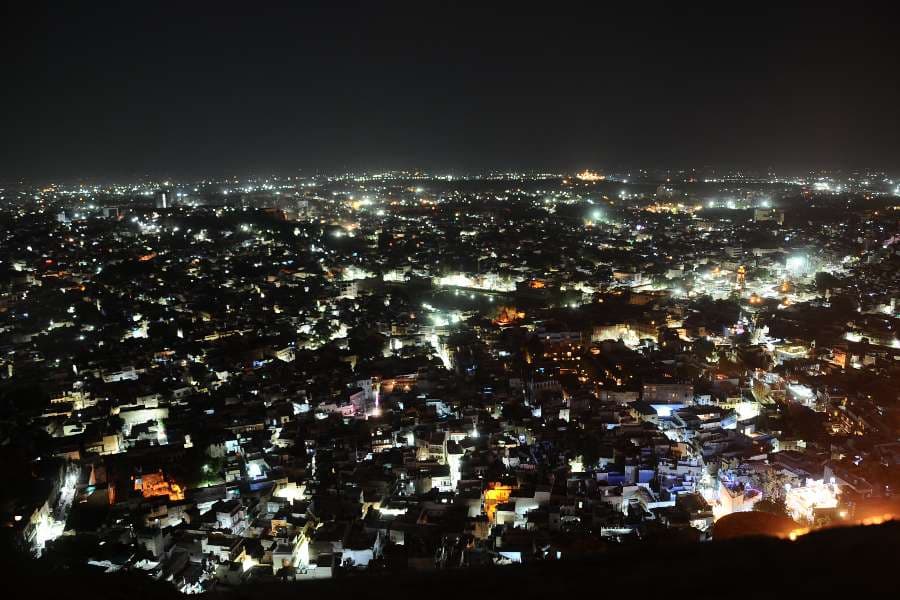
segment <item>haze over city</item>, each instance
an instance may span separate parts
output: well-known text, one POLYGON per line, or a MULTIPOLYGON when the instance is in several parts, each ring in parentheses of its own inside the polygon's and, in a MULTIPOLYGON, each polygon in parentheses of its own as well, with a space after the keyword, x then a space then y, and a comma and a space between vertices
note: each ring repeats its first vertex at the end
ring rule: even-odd
POLYGON ((478 173, 493 170, 579 170, 590 166, 683 168, 705 166, 783 170, 886 168, 897 165, 898 89, 891 79, 898 66, 891 25, 874 7, 852 13, 823 4, 762 6, 751 13, 722 5, 650 3, 635 7, 574 5, 548 14, 543 7, 503 3, 469 8, 453 1, 422 4, 353 2, 286 4, 262 12, 241 3, 190 4, 97 2, 88 6, 33 3, 12 6, 3 24, 5 49, 2 127, 5 136, 0 175, 6 181, 98 178, 242 176, 397 169, 478 173))

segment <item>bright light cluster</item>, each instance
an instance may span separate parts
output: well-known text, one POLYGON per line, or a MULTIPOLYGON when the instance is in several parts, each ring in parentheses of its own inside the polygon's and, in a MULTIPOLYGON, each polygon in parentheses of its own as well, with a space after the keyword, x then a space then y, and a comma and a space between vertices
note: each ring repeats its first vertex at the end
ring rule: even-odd
POLYGON ((813 522, 815 509, 822 509, 837 508, 840 489, 833 483, 826 483, 822 480, 808 480, 805 486, 798 487, 786 486, 785 504, 791 516, 799 522, 813 522))

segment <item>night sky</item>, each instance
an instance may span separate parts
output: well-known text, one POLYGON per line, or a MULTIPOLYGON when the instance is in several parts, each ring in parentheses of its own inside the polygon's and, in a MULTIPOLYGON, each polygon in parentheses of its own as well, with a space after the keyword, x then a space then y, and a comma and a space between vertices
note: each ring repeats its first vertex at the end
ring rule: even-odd
POLYGON ((24 2, 1 19, 3 47, 0 179, 134 178, 144 175, 182 177, 386 169, 469 170, 703 166, 799 169, 879 167, 894 172, 900 164, 900 68, 894 21, 879 12, 844 14, 817 4, 791 8, 738 3, 754 14, 730 13, 723 6, 637 4, 626 11, 603 6, 591 9, 557 2, 484 6, 485 2, 278 4, 260 1, 237 3, 80 2, 51 8, 24 2))

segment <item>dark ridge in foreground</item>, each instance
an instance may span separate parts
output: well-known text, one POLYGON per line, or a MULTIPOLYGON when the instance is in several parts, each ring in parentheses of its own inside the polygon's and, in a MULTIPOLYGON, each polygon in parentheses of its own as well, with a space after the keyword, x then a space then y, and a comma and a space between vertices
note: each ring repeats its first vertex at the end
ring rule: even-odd
MULTIPOLYGON (((382 575, 364 575, 312 582, 256 585, 228 591, 219 589, 202 597, 225 600, 243 600, 293 598, 390 598, 394 600, 445 600, 467 597, 487 598, 544 599, 572 593, 622 597, 636 593, 639 598, 683 596, 691 597, 750 598, 895 598, 898 591, 898 558, 900 554, 900 523, 894 522, 885 525, 834 529, 812 533, 793 542, 771 538, 752 538, 696 544, 643 544, 585 560, 537 562, 529 565, 419 573, 405 572, 382 575)), ((32 597, 98 598, 136 600, 178 598, 183 596, 167 584, 128 574, 27 572, 18 578, 8 569, 11 580, 26 587, 32 597)))

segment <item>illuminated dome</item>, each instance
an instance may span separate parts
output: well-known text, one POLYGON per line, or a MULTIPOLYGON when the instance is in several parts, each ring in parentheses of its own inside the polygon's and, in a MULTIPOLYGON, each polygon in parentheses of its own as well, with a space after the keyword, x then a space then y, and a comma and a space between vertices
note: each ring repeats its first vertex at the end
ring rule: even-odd
POLYGON ((799 524, 787 517, 759 511, 749 511, 747 512, 734 512, 719 519, 713 524, 712 535, 713 539, 720 540, 754 536, 762 536, 788 538, 792 532, 800 528, 799 524))

